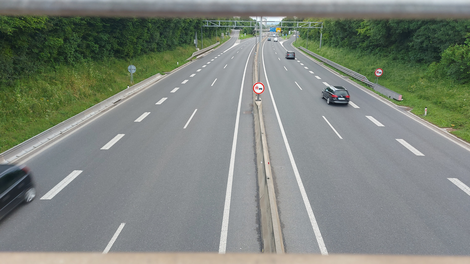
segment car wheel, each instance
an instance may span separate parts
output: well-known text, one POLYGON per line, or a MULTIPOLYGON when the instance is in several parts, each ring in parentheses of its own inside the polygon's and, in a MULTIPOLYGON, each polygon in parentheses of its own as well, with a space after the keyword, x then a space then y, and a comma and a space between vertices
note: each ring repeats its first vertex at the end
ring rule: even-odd
POLYGON ((28 189, 25 194, 24 196, 24 200, 26 203, 30 203, 35 197, 36 195, 36 191, 34 187, 29 189, 28 189))
POLYGON ((326 101, 326 102, 329 106, 330 102, 330 98, 327 98, 326 101))

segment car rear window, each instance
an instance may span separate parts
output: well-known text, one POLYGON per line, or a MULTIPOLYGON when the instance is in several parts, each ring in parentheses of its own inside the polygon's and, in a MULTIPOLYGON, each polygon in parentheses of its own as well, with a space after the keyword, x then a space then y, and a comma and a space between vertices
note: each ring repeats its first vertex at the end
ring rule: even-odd
POLYGON ((335 94, 337 95, 346 96, 348 95, 348 92, 345 90, 336 90, 335 94))

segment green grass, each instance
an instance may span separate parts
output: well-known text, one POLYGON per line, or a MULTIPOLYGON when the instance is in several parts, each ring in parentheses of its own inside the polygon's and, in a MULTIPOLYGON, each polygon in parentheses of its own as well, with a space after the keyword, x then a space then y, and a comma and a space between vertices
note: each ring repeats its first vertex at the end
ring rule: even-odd
POLYGON ((246 36, 242 34, 240 34, 239 39, 241 40, 253 37, 253 35, 251 34, 246 34, 246 36))
MULTIPOLYGON (((112 59, 96 62, 86 62, 73 66, 61 66, 54 69, 46 69, 41 72, 30 77, 17 81, 14 85, 6 87, 0 87, 0 153, 49 128, 125 89, 130 83, 130 74, 127 70, 128 65, 133 64, 137 69, 133 76, 135 84, 158 73, 164 74, 186 63, 186 59, 190 57, 195 50, 193 44, 182 47, 178 47, 174 50, 147 54, 128 60, 112 59)), ((204 46, 215 44, 216 39, 204 39, 204 46)), ((222 43, 230 38, 219 39, 222 43)))
MULTIPOLYGON (((399 105, 411 107, 413 113, 438 126, 444 128, 451 128, 456 129, 452 133, 470 143, 470 84, 459 84, 452 80, 435 78, 428 70, 428 65, 415 63, 410 63, 394 60, 384 56, 366 54, 361 51, 341 48, 335 48, 324 46, 320 49, 318 41, 309 40, 308 45, 309 50, 344 66, 366 76, 370 81, 375 82, 376 78, 374 74, 375 69, 380 68, 384 69, 384 74, 379 78, 378 83, 386 87, 403 95, 403 101, 392 101, 399 105), (424 109, 426 106, 428 110, 428 114, 424 117, 424 109)), ((299 38, 295 46, 301 46, 306 47, 306 41, 299 38)), ((363 83, 357 82, 366 87, 363 83)))

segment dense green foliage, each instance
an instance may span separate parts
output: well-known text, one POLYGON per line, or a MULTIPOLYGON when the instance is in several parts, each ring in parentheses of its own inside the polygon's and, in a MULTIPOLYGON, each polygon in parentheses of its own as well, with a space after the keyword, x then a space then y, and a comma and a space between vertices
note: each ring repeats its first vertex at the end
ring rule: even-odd
MULTIPOLYGON (((309 19, 309 21, 324 21, 324 27, 321 31, 323 33, 322 40, 322 45, 333 47, 358 50, 365 54, 385 56, 393 60, 430 64, 434 64, 428 69, 434 74, 464 83, 470 81, 470 49, 469 44, 470 20, 342 20, 320 19, 309 19)), ((309 39, 320 40, 320 33, 320 29, 300 29, 300 36, 306 36, 308 31, 309 39)))
MULTIPOLYGON (((159 52, 174 49, 178 46, 192 44, 196 33, 200 36, 203 19, 173 19, 103 18, 77 17, 66 18, 60 17, 14 17, 0 16, 0 86, 11 85, 14 81, 49 67, 57 67, 61 65, 74 65, 82 62, 103 60, 109 58, 116 58, 131 59, 137 56, 151 52, 159 52)), ((204 38, 215 36, 216 28, 204 28, 204 38)))

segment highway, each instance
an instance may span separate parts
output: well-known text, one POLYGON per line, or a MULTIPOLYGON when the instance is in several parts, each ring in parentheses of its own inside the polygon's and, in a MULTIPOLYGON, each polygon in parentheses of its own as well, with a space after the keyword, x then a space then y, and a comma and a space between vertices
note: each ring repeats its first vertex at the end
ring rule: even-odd
POLYGON ((470 255, 470 191, 464 187, 470 185, 470 152, 429 129, 344 79, 320 66, 297 51, 295 60, 285 60, 285 50, 292 50, 292 39, 282 43, 266 41, 263 46, 263 63, 265 70, 261 80, 266 84, 266 92, 262 95, 268 143, 277 191, 277 196, 286 250, 291 253, 354 254, 383 254, 470 255), (328 85, 342 85, 350 91, 352 104, 347 105, 328 105, 321 97, 321 90, 328 85))
POLYGON ((35 201, 20 208, 0 222, 0 251, 109 252, 129 251, 166 252, 260 252, 257 212, 257 189, 255 171, 252 106, 252 67, 254 39, 241 41, 235 36, 219 48, 167 77, 130 99, 120 103, 111 110, 24 162, 34 174, 38 193, 35 201))
MULTIPOLYGON (((34 173, 38 193, 35 201, 16 210, 0 222, 0 251, 107 252, 261 252, 252 106, 252 79, 255 39, 239 40, 236 35, 218 49, 180 69, 23 161, 34 173)), ((262 47, 261 81, 267 87, 262 97, 266 130, 286 253, 357 254, 470 255, 470 152, 439 134, 373 95, 297 52, 295 61, 285 59, 286 50, 293 50, 292 39, 280 42, 264 41, 262 47), (320 92, 328 85, 342 85, 349 90, 352 99, 349 105, 327 105, 320 92)))

